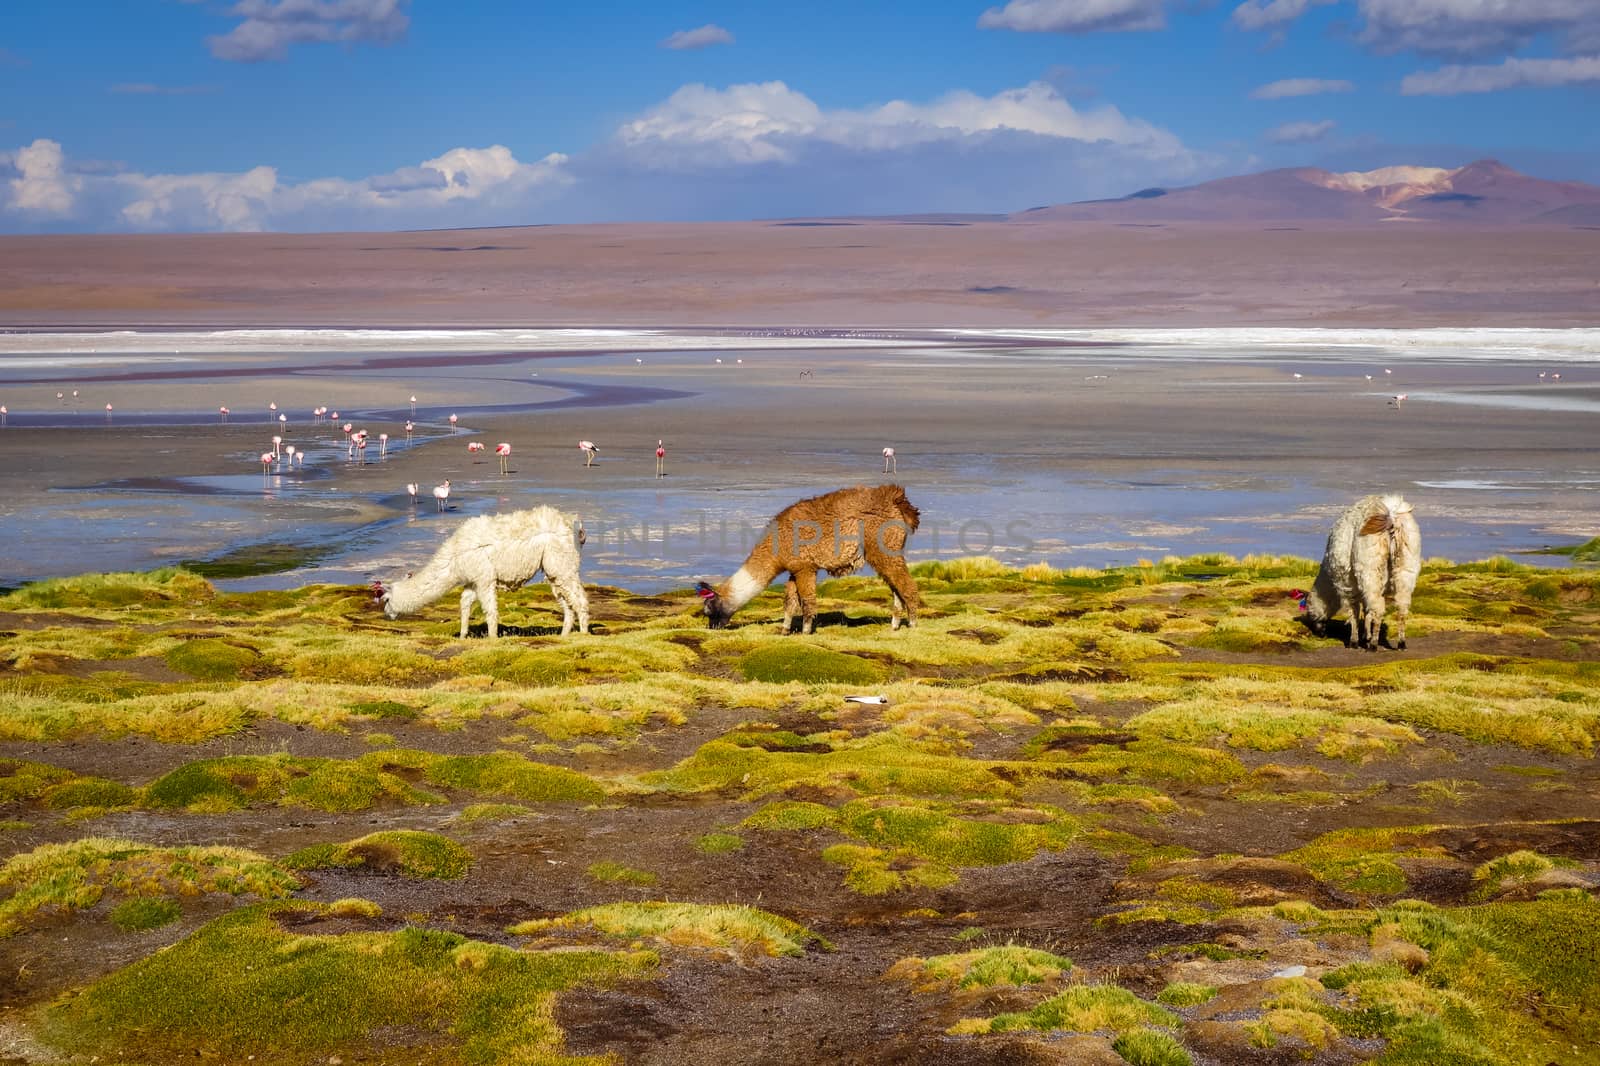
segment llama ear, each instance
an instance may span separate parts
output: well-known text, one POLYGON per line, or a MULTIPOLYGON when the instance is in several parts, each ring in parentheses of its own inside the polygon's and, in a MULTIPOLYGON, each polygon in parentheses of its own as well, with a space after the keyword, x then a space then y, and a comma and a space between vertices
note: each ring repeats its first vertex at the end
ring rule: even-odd
POLYGON ((581 547, 586 544, 587 537, 585 528, 580 518, 576 524, 576 536, 577 544, 581 547))

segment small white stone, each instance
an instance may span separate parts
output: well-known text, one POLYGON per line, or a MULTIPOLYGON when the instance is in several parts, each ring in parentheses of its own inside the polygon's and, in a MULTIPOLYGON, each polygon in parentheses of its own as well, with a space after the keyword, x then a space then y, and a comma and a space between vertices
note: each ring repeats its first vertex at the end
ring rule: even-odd
POLYGON ((1305 976, 1307 972, 1307 967, 1303 965, 1294 965, 1282 969, 1273 973, 1271 977, 1278 978, 1292 978, 1305 976))

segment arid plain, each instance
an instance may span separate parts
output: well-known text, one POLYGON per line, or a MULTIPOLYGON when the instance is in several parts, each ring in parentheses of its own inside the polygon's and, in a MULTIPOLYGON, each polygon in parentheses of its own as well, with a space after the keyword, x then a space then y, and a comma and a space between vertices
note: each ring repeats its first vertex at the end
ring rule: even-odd
POLYGON ((559 226, 406 233, 0 237, 0 324, 23 325, 607 325, 1021 326, 1026 325, 1570 326, 1600 323, 1600 228, 1573 226, 1472 228, 1403 221, 1363 226, 1317 223, 1119 225, 1107 223, 1036 223, 952 216, 905 220, 800 220, 719 224, 559 226))

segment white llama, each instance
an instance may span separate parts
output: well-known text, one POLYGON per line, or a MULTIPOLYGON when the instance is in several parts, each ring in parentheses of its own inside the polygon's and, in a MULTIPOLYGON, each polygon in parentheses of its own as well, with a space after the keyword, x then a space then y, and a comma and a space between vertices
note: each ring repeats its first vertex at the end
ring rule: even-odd
POLYGON ((589 631, 588 602, 580 580, 580 549, 586 539, 582 523, 546 505, 528 510, 471 518, 447 539, 424 568, 391 585, 376 581, 371 589, 389 619, 411 613, 433 603, 457 586, 462 586, 460 636, 465 639, 474 600, 481 601, 490 639, 498 637, 497 588, 517 589, 543 571, 564 611, 561 635, 569 635, 576 615, 580 633, 589 631))
POLYGON ((1397 618, 1395 644, 1400 650, 1406 647, 1405 631, 1413 592, 1421 567, 1421 536, 1412 505, 1397 495, 1371 495, 1358 500, 1340 516, 1329 535, 1322 565, 1311 591, 1296 594, 1315 631, 1322 634, 1327 620, 1342 610, 1350 616, 1351 643, 1376 651, 1385 612, 1385 599, 1392 596, 1397 618))

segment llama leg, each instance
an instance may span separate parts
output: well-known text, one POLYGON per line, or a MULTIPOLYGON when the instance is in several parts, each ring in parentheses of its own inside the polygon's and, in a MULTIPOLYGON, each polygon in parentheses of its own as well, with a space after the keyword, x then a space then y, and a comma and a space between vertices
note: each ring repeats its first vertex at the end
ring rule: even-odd
POLYGON ((463 589, 460 599, 460 638, 465 640, 468 635, 469 624, 472 608, 476 595, 472 586, 468 585, 463 589))
POLYGON ((586 595, 580 581, 564 579, 560 581, 551 580, 552 589, 564 607, 563 636, 569 635, 575 617, 579 633, 589 633, 589 609, 586 595))
POLYGON ((792 579, 796 588, 802 612, 802 634, 812 634, 817 608, 816 571, 812 570, 795 571, 792 579))
POLYGON ((1381 591, 1375 596, 1369 596, 1364 603, 1365 629, 1366 647, 1371 651, 1377 651, 1382 630, 1382 623, 1385 612, 1384 598, 1381 591))
POLYGON ((482 584, 479 593, 479 597, 486 619, 488 639, 498 639, 498 618, 497 599, 494 582, 490 580, 482 584))
POLYGON ((796 578, 791 574, 785 585, 784 610, 781 632, 785 635, 790 634, 794 616, 800 612, 800 598, 796 578))
POLYGON ((891 621, 891 630, 898 629, 900 622, 900 608, 904 608, 908 628, 915 624, 919 599, 915 583, 902 556, 894 555, 872 560, 872 565, 892 590, 891 621))
POLYGON ((1404 650, 1406 646, 1406 624, 1409 614, 1412 597, 1418 575, 1416 571, 1397 566, 1394 576, 1394 603, 1397 621, 1395 646, 1399 650, 1404 650))

